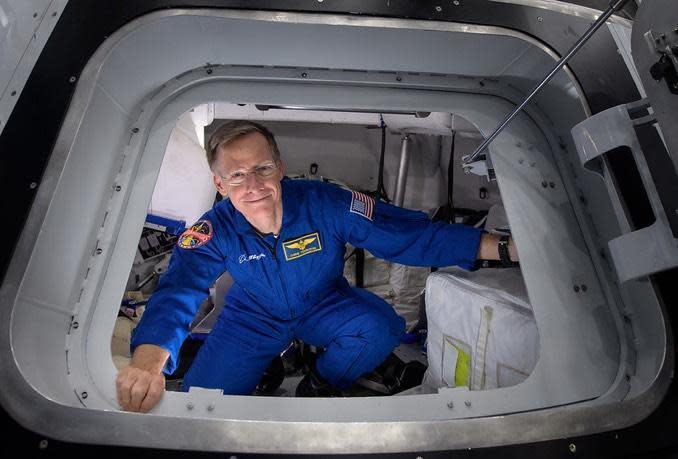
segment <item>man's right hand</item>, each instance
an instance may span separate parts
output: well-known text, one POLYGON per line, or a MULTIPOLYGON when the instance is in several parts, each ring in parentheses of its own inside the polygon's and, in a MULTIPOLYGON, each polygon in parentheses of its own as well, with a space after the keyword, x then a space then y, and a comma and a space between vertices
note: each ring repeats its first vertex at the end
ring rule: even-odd
POLYGON ((135 351, 130 365, 122 369, 118 374, 116 380, 117 400, 123 410, 137 412, 149 412, 160 400, 165 390, 165 379, 162 370, 169 355, 167 351, 157 345, 140 345, 135 351))

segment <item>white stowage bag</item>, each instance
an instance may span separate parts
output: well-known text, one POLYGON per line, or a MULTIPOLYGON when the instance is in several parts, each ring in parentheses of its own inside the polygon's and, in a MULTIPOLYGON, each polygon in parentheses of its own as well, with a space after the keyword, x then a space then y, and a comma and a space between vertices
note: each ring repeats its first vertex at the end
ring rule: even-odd
MULTIPOLYGON (((390 272, 390 262, 377 258, 368 251, 364 250, 363 287, 367 289, 388 285, 390 272)), ((350 285, 355 285, 356 261, 356 257, 352 256, 345 262, 344 274, 350 285)), ((347 254, 352 252, 354 247, 347 243, 347 254)))
MULTIPOLYGON (((406 320, 406 329, 413 327, 418 322, 420 297, 423 291, 430 268, 413 267, 390 262, 377 258, 365 249, 363 288, 379 296, 394 307, 395 311, 406 320)), ((350 285, 354 286, 356 282, 355 276, 356 266, 355 257, 351 256, 345 263, 344 274, 350 285)), ((348 244, 346 253, 351 253, 354 247, 348 244)))
POLYGON ((407 330, 411 329, 417 322, 419 318, 420 298, 425 286, 427 278, 431 270, 427 267, 415 267, 392 263, 390 269, 389 283, 394 293, 394 297, 391 303, 398 314, 405 319, 407 330))
POLYGON ((470 390, 483 390, 515 385, 526 379, 535 367, 539 354, 539 338, 535 320, 519 268, 499 269, 481 269, 472 273, 458 268, 447 268, 431 274, 427 279, 425 297, 428 328, 427 337, 427 351, 428 367, 423 384, 434 388, 467 386, 470 390))

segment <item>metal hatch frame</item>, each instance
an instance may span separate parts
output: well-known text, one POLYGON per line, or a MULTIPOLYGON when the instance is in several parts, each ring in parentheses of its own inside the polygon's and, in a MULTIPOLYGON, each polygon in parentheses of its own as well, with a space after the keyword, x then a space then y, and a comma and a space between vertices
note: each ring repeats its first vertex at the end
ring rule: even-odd
MULTIPOLYGON (((422 444, 402 443, 408 436, 402 425, 387 425, 376 423, 366 426, 360 423, 350 423, 346 425, 336 425, 332 423, 308 425, 301 423, 289 423, 288 427, 292 427, 305 436, 316 434, 329 442, 324 445, 318 445, 302 452, 341 452, 354 451, 371 452, 402 451, 408 447, 418 450, 428 450, 473 446, 488 446, 505 443, 511 438, 515 438, 516 432, 504 431, 505 436, 492 439, 490 443, 465 442, 453 443, 446 442, 435 434, 436 429, 448 430, 441 424, 427 433, 417 430, 417 434, 424 436, 422 444), (389 444, 381 443, 368 446, 361 443, 335 445, 328 441, 334 436, 366 440, 381 435, 383 439, 384 430, 388 432, 389 444)), ((575 425, 574 420, 590 419, 595 429, 604 430, 630 424, 647 415, 659 401, 665 387, 666 380, 660 378, 655 383, 652 390, 635 399, 621 403, 614 403, 610 406, 592 407, 569 407, 552 409, 537 413, 528 413, 511 415, 515 427, 520 429, 531 428, 540 434, 533 437, 523 436, 520 441, 540 440, 561 436, 565 432, 559 428, 566 426, 572 426, 566 433, 570 435, 592 432, 586 422, 575 425), (620 415, 615 423, 600 423, 600 415, 604 413, 616 412, 620 415), (546 428, 545 424, 550 424, 552 428, 546 428)), ((82 427, 82 422, 94 420, 96 416, 81 409, 69 407, 42 399, 42 414, 51 414, 65 421, 74 419, 76 410, 78 420, 75 425, 67 423, 59 426, 58 436, 68 439, 89 442, 106 443, 106 439, 99 437, 92 438, 93 431, 89 430, 75 433, 72 429, 76 426, 82 427)), ((243 443, 239 435, 244 434, 241 426, 234 422, 218 423, 207 421, 203 424, 206 428, 200 435, 210 432, 215 436, 224 435, 222 441, 204 445, 209 449, 219 450, 226 445, 232 450, 253 451, 253 443, 243 443), (224 429, 233 429, 227 436, 224 429), (235 443, 228 443, 229 439, 235 443)), ((106 417, 122 429, 118 433, 121 437, 136 438, 133 430, 149 420, 140 415, 107 412, 106 417), (123 419, 126 425, 121 427, 123 419)), ((488 423, 501 423, 500 419, 477 419, 463 420, 468 427, 459 432, 460 437, 467 435, 466 441, 482 438, 488 423)), ((77 114, 84 112, 88 102, 76 98, 71 110, 76 116, 69 116, 62 132, 68 132, 69 128, 75 129, 80 124, 77 114)), ((260 429, 257 437, 251 439, 255 442, 263 441, 263 447, 277 447, 266 443, 265 439, 270 439, 279 426, 263 421, 257 421, 260 429)), ((64 166, 67 158, 55 156, 50 165, 50 170, 58 173, 51 177, 55 186, 60 172, 59 165, 64 166)), ((36 393, 26 390, 17 400, 4 406, 18 407, 17 402, 35 402, 36 393)), ((35 221, 46 212, 47 202, 38 202, 34 209, 30 220, 35 221)), ((37 229, 24 235, 20 244, 24 255, 28 255, 26 249, 30 248, 26 241, 36 237, 37 229)), ((47 431, 54 435, 53 427, 45 426, 40 419, 31 419, 29 423, 38 430, 47 431)), ((159 430, 172 426, 172 421, 157 417, 159 430)), ((143 446, 167 447, 166 443, 149 444, 138 439, 131 443, 143 446)), ((50 178, 40 187, 42 196, 49 197, 50 178)), ((14 263, 9 276, 18 274, 14 263)), ((3 300, 8 292, 3 284, 3 300)), ((61 142, 70 143, 67 135, 61 142)), ((11 346, 3 337, 3 345, 11 346)), ((187 441, 186 437, 175 439, 179 441, 187 441)), ((3 315, 3 325, 10 322, 4 322, 7 317, 3 315)), ((76 322, 71 322, 72 330, 78 330, 72 325, 76 322)), ((458 429, 460 425, 454 424, 454 430, 458 429)), ((22 251, 17 252, 20 260, 22 251)), ((671 355, 666 362, 672 362, 671 355)), ((61 150, 65 154, 68 150, 61 150)), ((84 400, 80 392, 80 399, 84 400)), ((281 452, 277 450, 268 452, 281 452)))

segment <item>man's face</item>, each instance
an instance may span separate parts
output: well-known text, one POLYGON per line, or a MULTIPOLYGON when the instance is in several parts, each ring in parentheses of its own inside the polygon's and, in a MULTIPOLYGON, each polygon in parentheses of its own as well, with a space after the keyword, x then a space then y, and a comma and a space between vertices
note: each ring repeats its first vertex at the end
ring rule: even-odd
POLYGON ((267 177, 262 177, 253 171, 275 162, 269 145, 265 137, 258 133, 250 133, 220 148, 213 166, 214 183, 219 193, 225 197, 229 197, 235 208, 244 215, 247 220, 256 226, 256 222, 276 214, 280 215, 282 211, 281 179, 283 175, 283 168, 282 163, 276 164, 274 173, 267 177), (238 185, 229 184, 228 179, 235 173, 239 175, 245 174, 244 181, 238 185))

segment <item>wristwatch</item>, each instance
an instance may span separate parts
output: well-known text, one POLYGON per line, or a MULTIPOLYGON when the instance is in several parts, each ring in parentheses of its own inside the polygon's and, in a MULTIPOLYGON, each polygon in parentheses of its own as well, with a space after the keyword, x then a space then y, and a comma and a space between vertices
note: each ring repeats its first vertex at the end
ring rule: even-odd
POLYGON ((509 253, 508 245, 509 241, 509 235, 505 235, 500 238, 498 245, 498 252, 501 263, 504 268, 513 267, 519 266, 519 263, 511 261, 509 253))

